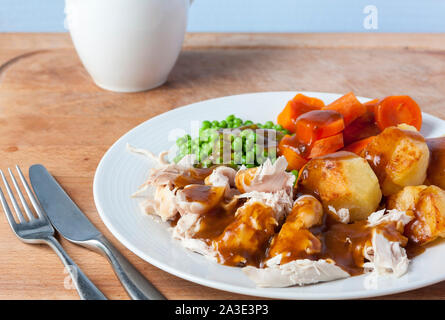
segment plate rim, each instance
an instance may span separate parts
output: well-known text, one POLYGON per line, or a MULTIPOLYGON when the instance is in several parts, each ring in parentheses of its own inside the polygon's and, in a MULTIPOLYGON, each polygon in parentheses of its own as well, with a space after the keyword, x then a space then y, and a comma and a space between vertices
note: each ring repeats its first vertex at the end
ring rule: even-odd
MULTIPOLYGON (((151 257, 133 245, 120 233, 108 219, 100 203, 99 198, 98 181, 104 169, 106 159, 114 148, 132 132, 152 121, 164 118, 178 110, 189 108, 196 104, 233 97, 262 94, 297 94, 299 93, 307 95, 342 95, 338 93, 309 91, 262 91, 260 92, 253 92, 224 96, 198 101, 166 111, 142 122, 129 130, 119 137, 107 150, 103 155, 95 171, 93 183, 93 197, 96 208, 103 223, 115 238, 126 248, 132 252, 144 261, 168 273, 191 282, 208 287, 229 292, 264 298, 312 300, 320 300, 329 299, 333 300, 346 299, 356 299, 376 297, 405 292, 428 286, 445 280, 445 273, 440 277, 435 278, 428 281, 420 280, 414 281, 407 284, 402 284, 394 289, 388 288, 359 291, 339 292, 334 297, 332 293, 311 293, 287 292, 294 287, 284 288, 270 288, 273 289, 280 289, 284 292, 265 292, 263 287, 261 291, 255 292, 258 288, 251 288, 224 283, 214 280, 208 280, 180 270, 163 263, 151 257)), ((425 116, 443 121, 445 120, 428 113, 422 112, 422 116, 425 116)), ((369 101, 373 99, 357 96, 357 98, 369 101)), ((341 281, 342 279, 333 281, 341 281)))

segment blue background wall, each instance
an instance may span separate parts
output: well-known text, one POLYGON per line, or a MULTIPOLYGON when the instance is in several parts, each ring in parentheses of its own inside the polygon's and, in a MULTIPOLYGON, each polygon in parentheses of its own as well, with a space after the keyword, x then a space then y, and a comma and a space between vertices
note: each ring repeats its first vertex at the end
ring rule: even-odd
MULTIPOLYGON (((445 32, 445 0, 293 0, 196 0, 190 12, 189 26, 188 30, 195 32, 346 32, 445 32), (363 26, 363 21, 366 15, 362 12, 367 5, 375 5, 378 10, 378 30, 366 30, 363 26)), ((0 0, 0 32, 14 31, 19 32, 55 32, 66 31, 63 26, 64 14, 64 0, 0 0)))

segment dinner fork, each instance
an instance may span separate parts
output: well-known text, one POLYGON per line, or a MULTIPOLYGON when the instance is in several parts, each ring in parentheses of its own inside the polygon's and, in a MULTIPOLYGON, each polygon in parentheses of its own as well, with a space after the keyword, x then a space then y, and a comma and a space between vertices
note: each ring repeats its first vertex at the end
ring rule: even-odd
POLYGON ((24 242, 34 244, 44 243, 50 246, 57 254, 67 269, 78 292, 81 300, 108 300, 103 294, 80 269, 68 255, 54 236, 54 229, 46 215, 40 207, 19 167, 16 167, 19 177, 37 216, 35 216, 28 205, 26 200, 11 170, 8 168, 9 173, 13 184, 28 219, 26 219, 10 187, 2 170, 0 172, 6 190, 16 214, 17 222, 12 213, 4 195, 3 191, 0 186, 0 201, 2 205, 8 221, 12 229, 18 238, 24 242))

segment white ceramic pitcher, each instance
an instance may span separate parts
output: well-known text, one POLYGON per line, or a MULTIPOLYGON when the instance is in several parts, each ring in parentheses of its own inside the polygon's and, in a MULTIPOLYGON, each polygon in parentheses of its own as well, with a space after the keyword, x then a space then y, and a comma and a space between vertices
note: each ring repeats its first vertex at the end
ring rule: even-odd
POLYGON ((147 90, 162 85, 166 80, 180 52, 186 30, 188 10, 192 0, 65 0, 66 26, 69 30, 75 47, 82 62, 97 85, 108 90, 120 92, 134 92, 147 90))

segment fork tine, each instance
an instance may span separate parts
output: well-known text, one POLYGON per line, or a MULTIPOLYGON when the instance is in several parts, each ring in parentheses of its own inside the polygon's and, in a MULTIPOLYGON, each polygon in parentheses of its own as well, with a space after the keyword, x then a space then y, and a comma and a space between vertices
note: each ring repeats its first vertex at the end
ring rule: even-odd
POLYGON ((21 181, 30 200, 39 218, 41 218, 44 216, 39 204, 29 186, 21 170, 18 165, 16 165, 16 169, 19 175, 21 181))
POLYGON ((20 223, 22 223, 26 222, 26 221, 19 206, 6 179, 4 173, 3 175, 3 171, 0 170, 0 175, 1 173, 2 178, 8 194, 10 198, 17 216, 20 223))
POLYGON ((9 223, 14 230, 16 226, 16 223, 14 217, 6 200, 3 192, 1 188, 0 189, 0 201, 4 210, 6 216, 9 223))
POLYGON ((16 190, 23 207, 24 211, 25 211, 27 216, 30 222, 31 221, 35 219, 35 218, 25 199, 21 190, 11 170, 8 167, 8 171, 10 175, 11 179, 16 190))

